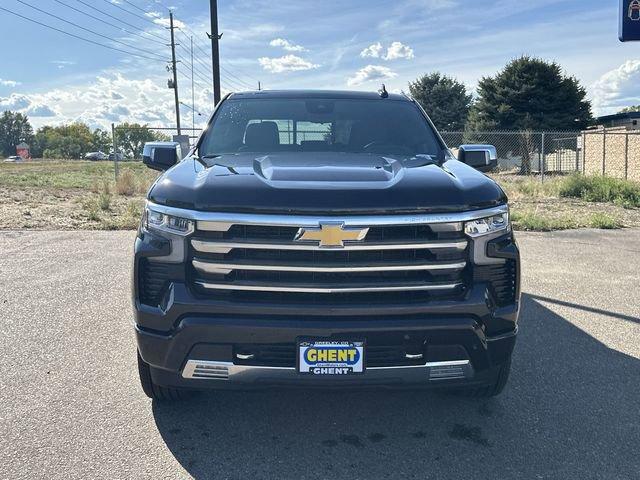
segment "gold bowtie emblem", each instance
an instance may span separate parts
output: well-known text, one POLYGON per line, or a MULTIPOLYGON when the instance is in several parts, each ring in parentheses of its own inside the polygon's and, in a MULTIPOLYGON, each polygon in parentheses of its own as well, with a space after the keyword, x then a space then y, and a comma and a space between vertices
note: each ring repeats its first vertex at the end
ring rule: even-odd
POLYGON ((321 224, 320 228, 300 228, 297 233, 295 239, 297 241, 319 241, 319 247, 328 247, 339 248, 344 247, 344 241, 360 241, 364 239, 368 232, 369 228, 346 228, 341 224, 321 224))

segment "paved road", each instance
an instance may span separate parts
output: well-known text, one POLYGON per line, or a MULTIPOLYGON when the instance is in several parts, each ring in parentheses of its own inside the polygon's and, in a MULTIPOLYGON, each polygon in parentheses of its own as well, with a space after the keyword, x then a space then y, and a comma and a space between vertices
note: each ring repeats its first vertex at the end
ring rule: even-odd
POLYGON ((95 478, 340 479, 427 478, 442 479, 527 478, 627 479, 640 477, 640 293, 640 231, 629 230, 612 232, 574 231, 551 234, 521 234, 519 238, 524 255, 524 307, 510 384, 502 396, 485 402, 425 392, 327 392, 283 391, 214 393, 180 405, 154 404, 138 388, 129 296, 129 268, 133 234, 129 232, 0 232, 0 478, 95 478))

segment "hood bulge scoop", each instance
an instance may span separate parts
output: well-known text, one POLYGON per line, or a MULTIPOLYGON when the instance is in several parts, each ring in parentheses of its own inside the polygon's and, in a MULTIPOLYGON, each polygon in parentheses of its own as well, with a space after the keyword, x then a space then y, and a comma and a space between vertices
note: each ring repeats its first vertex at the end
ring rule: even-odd
POLYGON ((389 157, 366 154, 352 154, 318 153, 311 158, 286 154, 278 155, 269 155, 256 158, 253 163, 253 169, 256 176, 269 185, 275 188, 293 188, 334 189, 338 188, 351 189, 374 189, 389 188, 401 180, 405 170, 400 161, 389 157))

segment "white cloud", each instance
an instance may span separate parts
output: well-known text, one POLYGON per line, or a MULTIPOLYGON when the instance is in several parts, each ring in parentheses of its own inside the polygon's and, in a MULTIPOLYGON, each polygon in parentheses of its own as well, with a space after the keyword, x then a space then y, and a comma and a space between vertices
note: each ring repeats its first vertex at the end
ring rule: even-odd
POLYGON ((640 90, 637 85, 640 85, 640 60, 628 60, 619 67, 604 74, 591 87, 591 94, 594 110, 596 115, 602 115, 615 113, 625 106, 636 105, 640 104, 640 90))
POLYGON ((12 80, 8 80, 0 78, 0 86, 13 87, 17 87, 15 86, 21 85, 21 82, 16 81, 12 80))
POLYGON ((76 63, 75 61, 59 60, 55 60, 48 62, 50 63, 57 66, 58 69, 63 69, 69 66, 75 65, 76 63))
POLYGON ((414 53, 412 48, 397 41, 395 41, 388 47, 386 55, 382 58, 386 60, 405 59, 410 59, 414 58, 414 53))
POLYGON ((320 65, 312 63, 300 57, 293 55, 286 55, 278 58, 262 57, 258 59, 261 66, 267 71, 274 73, 280 73, 290 71, 300 71, 318 68, 320 65))
MULTIPOLYGON (((155 24, 164 27, 170 27, 170 18, 166 17, 163 17, 159 18, 154 18, 153 21, 155 24)), ((174 19, 174 27, 181 28, 179 29, 183 29, 187 26, 186 25, 185 23, 175 18, 174 19)))
POLYGON ((367 82, 383 80, 394 78, 398 75, 386 66, 368 65, 367 66, 357 71, 354 76, 349 78, 347 81, 347 86, 357 86, 367 82))
POLYGON ((377 43, 370 45, 360 52, 360 57, 365 58, 379 58, 383 48, 382 44, 378 41, 377 43))
POLYGON ((273 47, 280 47, 287 51, 298 52, 302 52, 309 51, 303 47, 303 46, 291 43, 290 41, 282 38, 277 38, 272 40, 269 44, 273 47))
POLYGON ((0 97, 0 110, 24 110, 30 107, 32 102, 28 96, 21 94, 17 94, 13 93, 8 97, 0 97))
POLYGON ((48 106, 44 105, 32 105, 25 111, 26 115, 33 117, 55 117, 58 113, 48 106))
POLYGON ((383 55, 384 46, 379 42, 377 42, 368 46, 360 52, 360 57, 365 58, 381 58, 385 60, 408 59, 414 58, 414 53, 412 48, 398 41, 393 41, 387 49, 386 54, 383 55))
MULTIPOLYGON (((76 84, 69 88, 52 90, 38 93, 13 94, 0 98, 0 110, 14 110, 28 115, 35 129, 45 125, 54 125, 79 121, 87 123, 91 128, 109 128, 110 123, 128 122, 147 123, 153 126, 168 127, 175 125, 175 117, 173 92, 165 87, 165 75, 146 79, 128 78, 117 72, 101 73, 98 77, 83 84, 76 84)), ((207 116, 212 110, 212 93, 210 89, 196 90, 195 109, 207 116)), ((191 117, 190 112, 185 108, 182 112, 189 127, 191 117)), ((199 124, 205 121, 207 117, 196 117, 199 124)))

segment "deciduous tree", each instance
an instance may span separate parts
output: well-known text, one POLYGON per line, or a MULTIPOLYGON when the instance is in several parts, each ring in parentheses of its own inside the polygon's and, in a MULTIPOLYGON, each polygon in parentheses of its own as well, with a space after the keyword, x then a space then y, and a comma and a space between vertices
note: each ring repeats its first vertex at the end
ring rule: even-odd
POLYGON ((33 141, 33 129, 29 122, 28 118, 24 115, 20 113, 9 111, 4 111, 0 117, 0 152, 5 156, 16 155, 16 146, 21 143, 31 144, 33 141))

